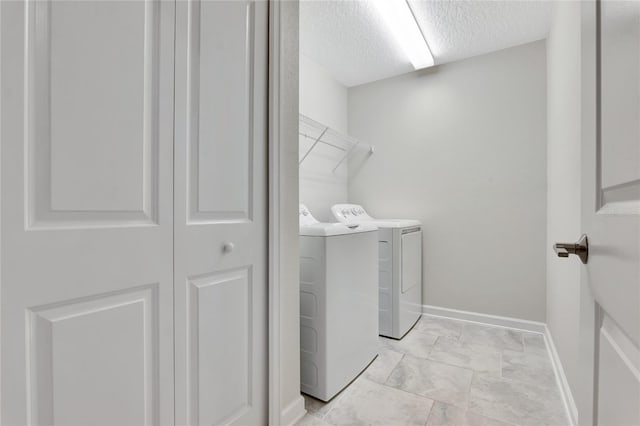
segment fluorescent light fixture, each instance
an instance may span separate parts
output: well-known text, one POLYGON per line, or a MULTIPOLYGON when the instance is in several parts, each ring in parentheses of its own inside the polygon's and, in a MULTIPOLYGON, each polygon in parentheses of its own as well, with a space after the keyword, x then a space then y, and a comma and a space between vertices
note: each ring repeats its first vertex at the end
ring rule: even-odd
POLYGON ((372 0, 381 16, 402 47, 409 59, 415 69, 419 69, 432 66, 434 65, 434 59, 427 43, 421 31, 410 7, 406 0, 372 0))

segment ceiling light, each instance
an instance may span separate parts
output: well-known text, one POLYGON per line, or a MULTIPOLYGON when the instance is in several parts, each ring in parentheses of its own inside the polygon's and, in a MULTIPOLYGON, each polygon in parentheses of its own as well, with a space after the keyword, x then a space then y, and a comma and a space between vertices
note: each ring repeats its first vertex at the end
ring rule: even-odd
POLYGON ((428 45, 406 0, 372 0, 376 7, 382 18, 386 23, 389 29, 394 35, 406 54, 415 69, 420 69, 434 65, 434 59, 428 45))

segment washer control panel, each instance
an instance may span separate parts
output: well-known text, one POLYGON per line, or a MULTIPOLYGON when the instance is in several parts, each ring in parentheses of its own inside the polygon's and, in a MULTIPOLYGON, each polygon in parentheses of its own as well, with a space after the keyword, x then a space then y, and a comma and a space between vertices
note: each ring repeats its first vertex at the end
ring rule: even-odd
POLYGON ((332 212, 337 219, 342 222, 360 222, 369 220, 373 220, 367 213, 362 206, 355 204, 337 204, 332 207, 332 212))
POLYGON ((299 206, 299 223, 301 226, 314 224, 319 223, 313 216, 309 210, 305 205, 301 204, 299 206))

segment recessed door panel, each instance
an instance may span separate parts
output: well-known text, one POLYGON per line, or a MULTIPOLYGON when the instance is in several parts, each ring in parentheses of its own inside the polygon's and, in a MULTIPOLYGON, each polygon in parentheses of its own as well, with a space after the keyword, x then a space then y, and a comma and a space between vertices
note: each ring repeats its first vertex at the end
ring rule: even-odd
POLYGON ((640 201, 640 3, 625 1, 608 1, 602 6, 601 35, 601 126, 602 138, 599 165, 601 176, 601 189, 605 198, 602 202, 640 201))
POLYGON ((189 81, 189 140, 190 160, 189 164, 191 221, 230 221, 251 219, 253 182, 252 177, 253 136, 254 40, 254 6, 252 2, 242 1, 191 1, 189 5, 189 81))
POLYGON ((29 183, 29 226, 48 227, 153 223, 157 215, 158 156, 158 117, 160 10, 158 1, 111 2, 107 1, 80 2, 63 0, 27 2, 26 76, 28 83, 24 98, 27 115, 26 135, 29 183))
POLYGON ((640 409, 638 403, 640 403, 640 351, 617 327, 610 317, 605 317, 600 333, 599 344, 599 387, 600 397, 598 403, 598 416, 599 424, 606 425, 633 425, 640 424, 640 409))
POLYGON ((188 424, 219 424, 232 422, 251 408, 252 389, 251 388, 253 357, 251 346, 253 340, 252 331, 252 292, 251 271, 246 269, 199 277, 190 281, 189 315, 190 369, 191 412, 188 424))
POLYGON ((142 289, 113 295, 97 296, 88 300, 77 301, 29 310, 30 331, 28 356, 31 369, 30 397, 31 415, 34 424, 50 424, 71 425, 100 424, 104 425, 125 424, 151 425, 156 423, 158 404, 158 391, 157 363, 158 351, 156 334, 157 326, 156 285, 142 289))

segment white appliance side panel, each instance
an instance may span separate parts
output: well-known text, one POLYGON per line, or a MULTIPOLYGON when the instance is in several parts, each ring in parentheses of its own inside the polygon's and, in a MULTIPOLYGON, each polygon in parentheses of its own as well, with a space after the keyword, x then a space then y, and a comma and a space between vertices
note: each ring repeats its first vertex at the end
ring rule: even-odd
POLYGON ((327 241, 327 365, 327 393, 330 397, 336 394, 358 375, 376 357, 378 345, 378 231, 352 235, 331 237, 327 241))
POLYGON ((401 235, 401 290, 403 294, 416 286, 421 285, 422 276, 422 270, 421 266, 422 260, 422 231, 418 231, 401 235))
POLYGON ((326 238, 321 237, 301 236, 300 240, 300 344, 301 376, 301 391, 321 399, 326 393, 326 304, 326 276, 325 272, 326 260, 325 254, 326 238))
POLYGON ((398 310, 394 317, 397 336, 401 337, 409 331, 421 316, 422 310, 422 231, 408 233, 401 236, 401 245, 399 266, 400 272, 400 282, 397 288, 396 292, 398 299, 398 310))
POLYGON ((404 333, 401 332, 400 327, 401 301, 403 294, 401 290, 402 272, 402 249, 401 228, 389 229, 393 243, 394 249, 392 255, 393 260, 392 273, 392 288, 393 300, 391 316, 391 323, 392 325, 390 333, 386 336, 398 339, 402 338, 404 333))
POLYGON ((392 231, 389 229, 381 229, 379 232, 379 239, 378 243, 379 253, 378 262, 379 296, 379 334, 385 336, 391 336, 393 327, 393 247, 392 231))

